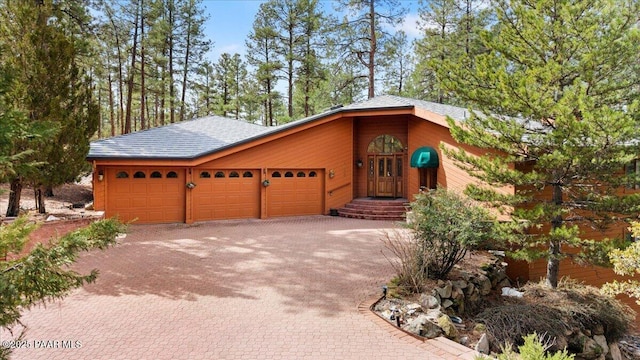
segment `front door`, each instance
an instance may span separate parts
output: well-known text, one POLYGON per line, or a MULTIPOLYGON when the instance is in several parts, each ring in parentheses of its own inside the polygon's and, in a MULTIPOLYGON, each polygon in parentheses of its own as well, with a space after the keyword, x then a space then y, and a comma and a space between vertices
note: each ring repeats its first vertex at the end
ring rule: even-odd
POLYGON ((381 197, 394 197, 394 176, 395 178, 394 169, 394 156, 376 156, 377 162, 376 196, 381 197))
POLYGON ((388 155, 372 155, 368 156, 368 196, 377 197, 403 197, 403 170, 404 159, 403 154, 390 154, 388 155))

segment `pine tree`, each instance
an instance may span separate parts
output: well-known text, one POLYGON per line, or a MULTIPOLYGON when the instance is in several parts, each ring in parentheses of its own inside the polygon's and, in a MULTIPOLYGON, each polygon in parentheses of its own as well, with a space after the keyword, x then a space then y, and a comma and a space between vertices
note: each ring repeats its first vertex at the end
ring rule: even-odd
POLYGON ((336 35, 338 39, 336 42, 339 52, 357 60, 360 65, 366 69, 366 73, 355 76, 365 76, 368 82, 367 97, 371 98, 375 96, 376 76, 376 70, 379 65, 377 57, 385 42, 394 35, 385 30, 385 26, 394 27, 402 22, 407 11, 398 0, 340 0, 336 2, 339 9, 348 9, 348 14, 337 28, 336 35))
POLYGON ((598 248, 609 243, 590 240, 586 229, 603 230, 624 220, 625 215, 636 214, 640 208, 640 193, 625 194, 624 185, 634 174, 625 175, 623 166, 638 157, 640 133, 639 73, 640 35, 637 25, 639 6, 637 1, 598 0, 589 2, 576 2, 568 0, 541 0, 537 1, 497 0, 491 3, 496 12, 497 23, 494 31, 482 31, 483 44, 488 51, 475 57, 467 56, 437 63, 445 87, 475 110, 462 124, 449 119, 452 134, 458 142, 486 149, 486 155, 475 157, 462 150, 442 149, 472 175, 492 186, 469 186, 466 192, 477 199, 498 206, 510 213, 513 225, 522 231, 515 233, 505 233, 504 239, 514 246, 514 256, 529 260, 547 258, 547 285, 557 287, 560 262, 564 257, 598 264, 607 257, 596 257, 598 248), (506 195, 495 188, 507 185, 515 189, 515 195, 506 195))
POLYGON ((213 85, 217 91, 217 95, 215 98, 215 113, 227 117, 231 116, 238 119, 240 114, 241 100, 242 93, 241 89, 241 85, 247 75, 246 69, 239 54, 232 55, 227 53, 223 53, 214 67, 214 81, 213 85))
POLYGON ((39 212, 46 212, 42 195, 46 189, 74 179, 86 165, 85 157, 88 150, 89 139, 97 129, 97 107, 91 95, 91 85, 82 68, 85 48, 77 21, 87 16, 83 7, 64 8, 51 0, 39 4, 28 2, 0 3, 2 21, 3 25, 0 29, 0 46, 13 49, 1 61, 15 70, 10 92, 11 103, 10 107, 27 115, 25 121, 28 127, 42 129, 47 136, 33 136, 26 140, 16 138, 13 144, 15 153, 33 150, 24 160, 28 163, 38 162, 38 168, 25 167, 15 172, 10 179, 11 187, 7 216, 18 216, 20 204, 20 191, 25 183, 33 185, 38 191, 39 212))
POLYGON ((277 124, 275 112, 277 112, 276 105, 276 100, 279 96, 278 92, 275 90, 277 83, 280 78, 278 72, 282 69, 283 65, 277 55, 278 35, 275 29, 274 21, 273 17, 269 16, 270 12, 267 3, 263 3, 255 17, 252 30, 246 42, 247 50, 247 62, 256 69, 255 76, 257 81, 260 85, 261 90, 259 96, 264 108, 264 117, 263 124, 266 126, 273 126, 277 124))
POLYGON ((405 32, 400 30, 391 40, 385 43, 381 56, 382 59, 381 64, 384 71, 384 87, 385 93, 390 94, 404 96, 406 91, 406 84, 412 70, 412 56, 413 52, 405 32))
POLYGON ((416 66, 409 83, 409 92, 412 97, 442 103, 453 104, 458 103, 451 93, 445 93, 440 80, 437 76, 438 64, 445 60, 462 56, 472 57, 484 51, 483 47, 478 37, 478 31, 488 25, 488 12, 482 5, 486 2, 482 0, 435 0, 427 2, 421 2, 420 15, 420 24, 424 33, 423 37, 415 41, 416 59, 416 66))

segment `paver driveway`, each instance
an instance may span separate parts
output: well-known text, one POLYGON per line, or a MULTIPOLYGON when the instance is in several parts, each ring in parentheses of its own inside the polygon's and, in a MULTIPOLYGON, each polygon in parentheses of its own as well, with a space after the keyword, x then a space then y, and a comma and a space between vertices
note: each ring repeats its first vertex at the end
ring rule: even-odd
POLYGON ((101 272, 97 282, 75 291, 63 300, 26 312, 22 320, 28 327, 25 339, 30 348, 16 350, 12 359, 375 359, 440 359, 443 353, 431 352, 411 341, 393 335, 389 329, 358 309, 358 305, 380 294, 381 285, 392 275, 391 267, 381 254, 381 229, 394 228, 392 223, 319 216, 281 219, 211 222, 198 224, 132 225, 127 236, 117 247, 84 255, 77 266, 82 272, 96 267, 101 272))

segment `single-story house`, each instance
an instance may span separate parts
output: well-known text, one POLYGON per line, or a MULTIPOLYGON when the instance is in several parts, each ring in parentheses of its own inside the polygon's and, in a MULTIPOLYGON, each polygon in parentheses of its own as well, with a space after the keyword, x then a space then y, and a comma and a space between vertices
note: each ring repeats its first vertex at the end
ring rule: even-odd
POLYGON ((463 188, 470 180, 469 176, 441 154, 438 146, 442 143, 459 146, 451 137, 445 119, 447 115, 462 121, 469 113, 463 108, 392 96, 380 96, 363 102, 332 109, 320 114, 275 127, 266 127, 239 120, 211 116, 96 141, 91 144, 88 160, 92 162, 94 171, 93 188, 95 210, 104 210, 107 217, 118 216, 124 221, 137 219, 137 223, 192 222, 223 219, 256 218, 262 219, 281 216, 327 214, 358 198, 410 199, 422 188, 435 188, 436 184, 450 188, 463 188))
MULTIPOLYGON (((441 143, 446 147, 464 147, 469 153, 482 154, 483 150, 459 144, 451 136, 446 120, 447 116, 462 122, 469 114, 464 108, 387 95, 373 98, 363 102, 334 108, 320 114, 275 127, 266 127, 228 118, 210 116, 92 142, 88 158, 93 164, 94 209, 104 211, 107 217, 118 216, 123 222, 137 219, 135 223, 195 222, 213 220, 249 218, 263 219, 284 216, 330 214, 354 201, 376 201, 381 198, 394 199, 402 206, 423 188, 443 187, 463 190, 473 179, 440 151, 441 143)), ((595 267, 579 267, 564 260, 560 276, 568 275, 596 286, 616 277, 611 270, 595 267)), ((540 261, 532 263, 511 263, 510 276, 526 280, 539 278, 545 274, 546 263, 540 261)), ((622 229, 612 229, 606 236, 614 236, 622 229)))

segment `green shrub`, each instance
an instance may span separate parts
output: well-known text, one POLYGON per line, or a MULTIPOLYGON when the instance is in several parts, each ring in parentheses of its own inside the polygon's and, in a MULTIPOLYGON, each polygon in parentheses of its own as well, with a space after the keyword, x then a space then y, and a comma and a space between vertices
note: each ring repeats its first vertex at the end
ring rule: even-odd
POLYGON ((514 351, 511 345, 507 343, 503 350, 502 354, 498 355, 497 360, 515 360, 517 359, 522 360, 570 360, 574 359, 574 355, 569 353, 565 350, 554 352, 556 353, 548 353, 549 345, 549 341, 545 341, 544 337, 538 335, 536 333, 524 336, 524 344, 518 347, 518 354, 514 351))
POLYGON ((491 239, 494 228, 495 219, 486 209, 475 204, 467 198, 455 192, 440 188, 434 191, 417 195, 415 201, 411 203, 414 221, 407 225, 414 233, 417 245, 416 262, 417 269, 433 279, 444 279, 458 262, 462 260, 468 250, 475 248, 491 239))

